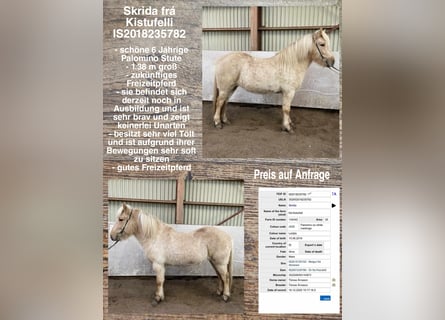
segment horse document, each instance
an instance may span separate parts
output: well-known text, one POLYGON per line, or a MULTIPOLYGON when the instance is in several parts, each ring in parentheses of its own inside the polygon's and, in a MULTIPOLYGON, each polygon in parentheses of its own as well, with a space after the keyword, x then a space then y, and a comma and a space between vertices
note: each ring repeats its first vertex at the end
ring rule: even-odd
POLYGON ((259 313, 339 313, 340 294, 339 283, 340 278, 339 249, 339 210, 340 188, 259 188, 259 313))

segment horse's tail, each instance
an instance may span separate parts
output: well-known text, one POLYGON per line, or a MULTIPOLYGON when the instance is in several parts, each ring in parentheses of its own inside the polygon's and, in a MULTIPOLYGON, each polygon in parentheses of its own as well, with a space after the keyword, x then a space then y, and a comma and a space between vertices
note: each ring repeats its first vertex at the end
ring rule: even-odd
POLYGON ((217 112, 216 111, 216 107, 217 99, 219 95, 219 90, 217 86, 217 84, 216 73, 214 78, 213 95, 213 113, 217 112))

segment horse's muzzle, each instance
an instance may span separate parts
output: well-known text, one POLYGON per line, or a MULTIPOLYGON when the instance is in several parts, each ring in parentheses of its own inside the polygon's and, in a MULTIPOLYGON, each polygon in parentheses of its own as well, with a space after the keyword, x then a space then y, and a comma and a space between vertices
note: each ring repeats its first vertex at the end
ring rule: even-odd
POLYGON ((116 235, 110 234, 110 236, 111 240, 116 241, 120 240, 119 239, 119 235, 117 233, 116 235))
POLYGON ((326 62, 327 67, 329 67, 329 68, 334 66, 335 62, 335 58, 333 57, 329 58, 327 58, 325 62, 326 62))

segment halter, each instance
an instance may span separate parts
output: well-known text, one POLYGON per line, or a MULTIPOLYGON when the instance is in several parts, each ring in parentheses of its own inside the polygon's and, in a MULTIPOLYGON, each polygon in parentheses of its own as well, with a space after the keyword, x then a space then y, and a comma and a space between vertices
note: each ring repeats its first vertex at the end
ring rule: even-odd
MULTIPOLYGON (((119 235, 123 234, 126 227, 128 223, 132 216, 133 210, 134 209, 131 209, 130 214, 124 225, 121 230, 116 234, 119 235)), ((109 247, 108 246, 108 250, 109 250, 117 244, 120 240, 115 240, 113 244, 109 247)))
POLYGON ((327 60, 322 53, 317 42, 316 41, 314 37, 313 40, 320 55, 322 59, 325 63, 327 68, 331 70, 336 70, 337 72, 341 71, 338 69, 334 66, 329 66, 327 60))

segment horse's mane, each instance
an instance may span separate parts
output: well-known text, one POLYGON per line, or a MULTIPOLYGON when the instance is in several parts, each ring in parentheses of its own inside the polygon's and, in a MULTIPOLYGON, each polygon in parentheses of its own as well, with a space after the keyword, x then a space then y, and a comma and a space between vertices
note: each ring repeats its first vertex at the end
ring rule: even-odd
POLYGON ((141 210, 139 212, 139 217, 141 225, 141 229, 144 236, 148 238, 150 237, 154 237, 157 233, 159 229, 162 222, 156 217, 150 214, 146 213, 141 210))
POLYGON ((279 61, 280 65, 284 68, 294 67, 300 62, 307 59, 313 45, 312 34, 308 34, 295 41, 287 47, 276 53, 275 57, 279 61))

